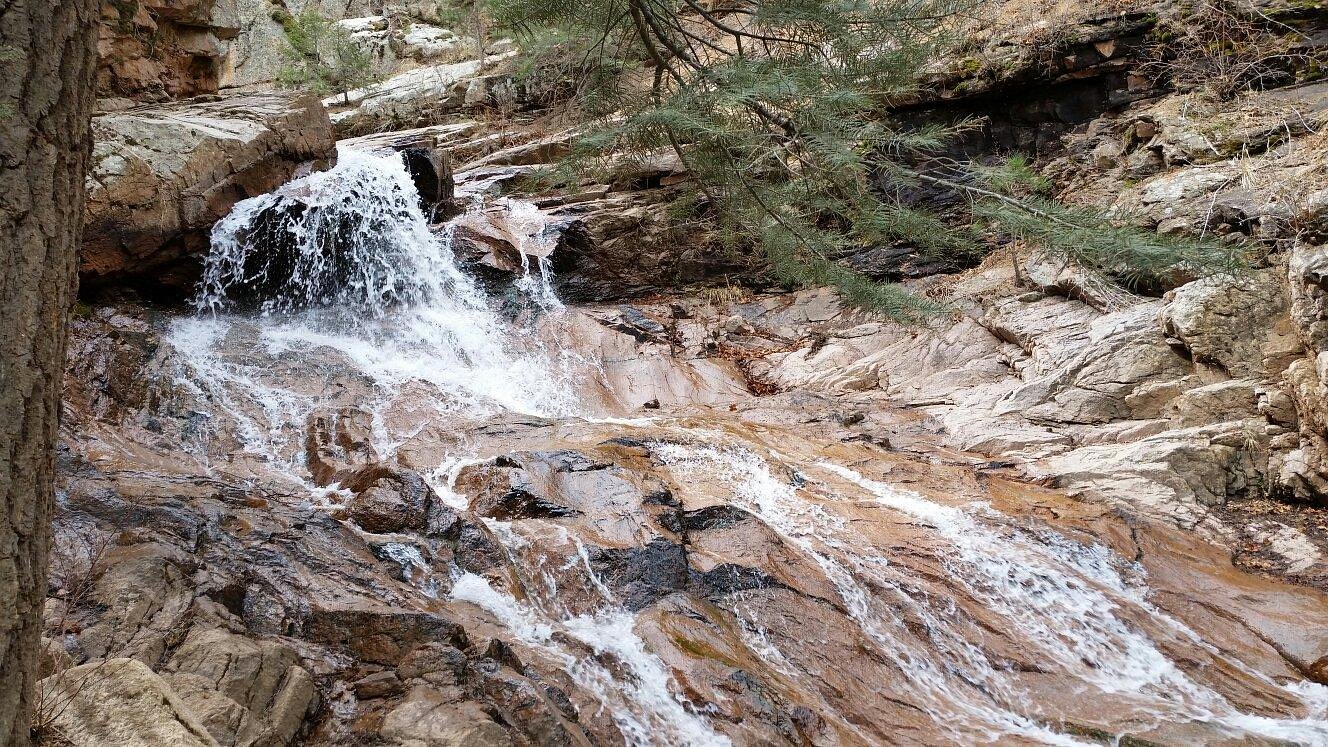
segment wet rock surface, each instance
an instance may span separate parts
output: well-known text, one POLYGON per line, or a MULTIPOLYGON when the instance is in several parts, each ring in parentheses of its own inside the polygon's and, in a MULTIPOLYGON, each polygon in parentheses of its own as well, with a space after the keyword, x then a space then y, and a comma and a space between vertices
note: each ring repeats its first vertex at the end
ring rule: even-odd
POLYGON ((107 284, 152 278, 145 286, 179 299, 191 294, 212 225, 241 200, 271 191, 302 171, 325 167, 335 160, 334 142, 325 111, 315 97, 268 93, 229 97, 218 100, 145 106, 101 114, 94 118, 95 145, 79 274, 86 292, 107 284))
MULTIPOLYGON (((59 704, 45 728, 75 744, 359 745, 1052 743, 1075 739, 1163 744, 1320 743, 1328 734, 1316 705, 1328 678, 1328 546, 1324 266, 1318 227, 1320 84, 1265 91, 1216 108, 1130 76, 1156 15, 1138 7, 1074 9, 1065 43, 1047 43, 1050 20, 1029 3, 1004 3, 993 35, 909 111, 915 121, 989 114, 965 152, 1018 147, 1038 154, 1065 197, 1113 207, 1156 229, 1248 234, 1275 251, 1236 282, 1196 281, 1135 297, 1042 257, 937 264, 902 246, 874 247, 846 260, 872 276, 904 279, 952 305, 950 317, 908 328, 843 307, 830 291, 761 294, 758 269, 666 219, 685 174, 668 156, 564 194, 529 194, 532 173, 565 153, 574 134, 537 122, 511 129, 493 123, 527 107, 503 47, 482 59, 458 51, 429 9, 335 8, 352 34, 398 74, 327 104, 252 94, 102 114, 83 272, 87 288, 123 289, 156 272, 180 290, 213 222, 234 204, 330 160, 334 129, 352 150, 403 153, 412 208, 392 213, 451 251, 424 258, 450 277, 442 297, 396 293, 421 257, 398 251, 363 292, 256 314, 241 302, 216 319, 104 297, 73 321, 42 691, 59 704)), ((252 3, 224 80, 264 80, 275 60, 233 56, 275 30, 267 2, 252 3)), ((281 256, 280 234, 311 219, 296 209, 269 231, 247 225, 266 262, 281 256)), ((220 289, 251 305, 289 290, 301 273, 273 272, 270 285, 220 289)), ((327 287, 346 287, 355 259, 327 287)))
MULTIPOLYGON (((1092 361, 1067 348, 1042 361, 1039 328, 1003 306, 1004 324, 1032 353, 976 324, 951 344, 958 352, 986 334, 992 348, 1069 377, 1046 391, 1085 392, 1075 416, 1009 424, 1003 462, 952 449, 955 440, 1005 421, 966 402, 899 406, 913 385, 896 364, 863 375, 867 353, 884 341, 946 349, 922 336, 856 317, 822 293, 752 298, 734 307, 682 300, 683 312, 644 303, 623 318, 670 323, 671 342, 592 322, 578 344, 637 355, 635 371, 688 370, 716 338, 741 346, 759 332, 807 340, 806 346, 764 357, 784 392, 757 398, 740 385, 662 398, 649 421, 462 417, 465 460, 429 457, 458 452, 455 443, 423 430, 388 449, 375 429, 392 425, 353 407, 323 409, 298 421, 301 435, 282 442, 297 462, 253 460, 229 415, 161 376, 179 355, 165 320, 128 309, 80 320, 75 340, 86 349, 108 351, 71 377, 69 406, 76 438, 64 460, 58 560, 48 632, 78 668, 131 656, 179 711, 217 743, 566 744, 638 741, 640 724, 653 723, 664 741, 802 744, 892 738, 939 744, 953 738, 926 709, 948 712, 962 734, 1002 730, 972 706, 1018 708, 954 682, 939 690, 917 687, 921 661, 992 662, 983 677, 1036 702, 1048 729, 1128 734, 1157 742, 1217 742, 1243 727, 1196 725, 1162 700, 1128 701, 1100 693, 1092 713, 1058 694, 1094 680, 1017 623, 1097 625, 990 584, 979 561, 1000 546, 1044 574, 1076 574, 1091 605, 1114 598, 1124 629, 1138 630, 1183 671, 1186 683, 1227 708, 1285 718, 1303 715, 1295 699, 1274 684, 1311 677, 1328 646, 1312 622, 1328 614, 1323 593, 1241 572, 1217 542, 1258 529, 1214 505, 1201 523, 1177 526, 1166 513, 1189 505, 1151 485, 1142 458, 1169 458, 1157 444, 1076 447, 1047 437, 1058 429, 1120 429, 1121 417, 1169 418, 1173 409, 1132 400, 1154 377, 1184 377, 1187 361, 1163 342, 1168 329, 1154 301, 1133 345, 1169 351, 1107 389, 1091 382, 1092 361), (1017 481, 1021 470, 1051 469, 1073 456, 1114 481, 1135 473, 1131 495, 1105 493, 1088 503, 1017 481), (805 369, 815 330, 821 355, 840 362, 830 378, 797 384, 786 377, 805 369), (116 386, 118 365, 147 373, 147 395, 116 386), (1157 717, 1149 726, 1132 725, 1141 708, 1157 717), (655 682, 678 694, 652 700, 655 682), (957 644, 980 640, 980 655, 957 644)), ((1166 443, 1192 443, 1168 466, 1182 476, 1213 456, 1188 433, 1221 431, 1208 422, 1259 404, 1252 385, 1200 399, 1197 386, 1181 391, 1194 405, 1173 417, 1202 420, 1166 443)), ((935 354, 917 374, 966 392, 1019 392, 1011 370, 937 368, 935 354)), ((605 379, 582 391, 624 380, 606 362, 605 379)), ((82 720, 58 723, 62 731, 94 728, 82 720)), ((1045 300, 1072 315, 1080 302, 1045 300)), ((1123 666, 1104 651, 1098 668, 1123 666)), ((570 313, 624 314, 612 307, 570 313)))

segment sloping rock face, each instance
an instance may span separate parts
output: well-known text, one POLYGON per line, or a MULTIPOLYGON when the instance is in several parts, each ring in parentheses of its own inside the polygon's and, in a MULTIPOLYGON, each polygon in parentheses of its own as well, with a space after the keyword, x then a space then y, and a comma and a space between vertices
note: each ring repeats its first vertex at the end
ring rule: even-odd
POLYGON ((1301 350, 1288 323, 1278 277, 1268 270, 1248 280, 1250 285, 1206 283, 1187 285, 1165 300, 1140 300, 1120 310, 1103 314, 1079 301, 1036 291, 1018 292, 1009 267, 995 264, 976 271, 953 288, 964 309, 962 321, 937 330, 909 333, 886 326, 834 322, 823 347, 770 356, 753 371, 783 387, 819 387, 831 391, 881 391, 916 411, 954 446, 1016 463, 1062 486, 1126 507, 1132 512, 1213 536, 1229 537, 1243 525, 1238 516, 1229 524, 1222 508, 1292 487, 1276 481, 1279 460, 1293 456, 1295 412, 1278 379, 1301 350), (1242 320, 1240 345, 1226 344, 1233 318, 1242 320))
MULTIPOLYGON (((100 309, 75 323, 58 525, 47 635, 54 642, 49 690, 90 672, 122 672, 54 721, 51 730, 81 745, 153 724, 145 733, 188 744, 599 744, 681 742, 748 744, 882 743, 904 728, 913 742, 941 744, 1000 732, 995 723, 939 720, 926 709, 963 714, 990 696, 917 666, 940 660, 1016 694, 1002 708, 1033 698, 1049 727, 1069 733, 1122 733, 1160 743, 1221 742, 1229 726, 1199 726, 1151 694, 1099 691, 1090 712, 1079 692, 1101 667, 1132 666, 1125 642, 1159 641, 1147 661, 1175 660, 1197 693, 1219 692, 1223 706, 1291 720, 1304 715, 1293 697, 1272 682, 1305 682, 1328 655, 1323 594, 1239 572, 1221 549, 1165 522, 1125 521, 1109 508, 1012 481, 1018 474, 977 454, 958 452, 936 425, 987 395, 1018 390, 1020 381, 993 353, 1022 354, 978 324, 955 325, 948 343, 847 312, 826 292, 583 309, 556 338, 561 348, 600 360, 604 379, 587 375, 577 388, 587 404, 602 396, 629 420, 464 414, 396 429, 428 400, 425 392, 400 391, 405 408, 377 409, 360 372, 328 351, 292 358, 275 349, 251 370, 332 396, 329 406, 294 424, 294 437, 260 448, 252 426, 275 413, 235 389, 202 391, 167 317, 127 307, 100 309), (1021 626, 1053 625, 1063 634, 1084 624, 1115 641, 1092 662, 1021 626), (951 408, 907 399, 915 391, 976 397, 951 408), (821 378, 800 387, 790 380, 798 360, 815 362, 821 378), (1092 628, 1104 608, 1122 628, 1092 628), (1133 720, 1144 707, 1160 717, 1145 728, 1133 720), (1046 580, 1084 572, 1068 588, 1046 580), (985 565, 1010 553, 1018 566, 985 565)), ((1049 297, 1031 319, 1089 325, 1094 314, 1077 302, 1049 297)), ((256 354, 250 331, 235 327, 223 357, 256 354)), ((1138 367, 1138 380, 1181 370, 1159 356, 1138 367)), ((1149 344, 1143 323, 1118 356, 1149 344)), ((1070 366, 1085 389, 1096 381, 1088 363, 1070 366)), ((1088 353, 1075 343, 1048 367, 1088 353)), ((1240 392, 1208 398, 1240 404, 1240 392)))
MULTIPOLYGON (((1318 686, 1328 681, 1325 434, 1328 300, 1316 217, 1270 196, 1271 183, 1317 188, 1318 86, 1248 96, 1248 118, 1130 80, 1134 49, 1156 18, 1093 11, 1076 18, 1090 30, 1040 57, 1037 45, 979 45, 987 61, 946 73, 937 99, 917 101, 918 120, 987 110, 1024 91, 972 146, 1013 145, 1060 159, 1044 165, 1070 198, 1116 206, 1153 228, 1250 234, 1279 250, 1241 279, 1191 282, 1158 297, 1132 296, 1034 256, 1015 274, 1006 255, 942 279, 892 250, 852 258, 874 276, 910 278, 955 313, 908 328, 842 306, 828 290, 762 294, 752 266, 721 253, 707 237, 674 233, 664 213, 684 174, 668 157, 565 195, 531 193, 530 172, 566 152, 570 133, 498 128, 458 118, 522 105, 499 61, 453 63, 422 51, 444 36, 416 36, 421 72, 332 103, 341 133, 421 125, 408 132, 372 133, 346 145, 406 151, 430 219, 436 229, 495 291, 485 300, 505 321, 461 330, 448 344, 492 338, 569 366, 467 368, 494 351, 467 347, 451 358, 399 353, 391 336, 362 339, 244 316, 220 321, 119 300, 81 309, 72 325, 43 691, 70 705, 44 724, 52 738, 83 744, 355 745, 1032 743, 1079 738, 1173 744, 1326 740, 1318 686), (579 410, 527 396, 564 377, 579 410), (538 278, 576 306, 531 299, 538 278), (475 387, 498 399, 478 408, 455 388, 475 387), (1230 174, 1254 165, 1248 196, 1230 174)), ((87 288, 115 289, 158 274, 182 288, 212 221, 236 202, 331 158, 333 127, 316 101, 256 95, 103 114, 83 273, 87 288)), ((469 307, 453 306, 411 330, 422 337, 469 307)), ((352 24, 369 44, 396 38, 377 22, 352 24)))
POLYGON ((165 681, 141 662, 133 659, 114 658, 63 670, 42 681, 41 706, 50 708, 51 721, 43 726, 45 736, 59 735, 67 744, 83 746, 112 744, 141 747, 169 744, 193 747, 214 747, 218 744, 165 681))
POLYGON ((94 166, 88 178, 88 206, 79 272, 84 289, 150 275, 167 287, 187 289, 196 277, 198 256, 207 251, 210 226, 243 199, 268 192, 303 170, 325 167, 335 160, 335 146, 326 112, 316 97, 275 94, 250 94, 205 101, 137 107, 120 112, 104 113, 94 117, 94 166))

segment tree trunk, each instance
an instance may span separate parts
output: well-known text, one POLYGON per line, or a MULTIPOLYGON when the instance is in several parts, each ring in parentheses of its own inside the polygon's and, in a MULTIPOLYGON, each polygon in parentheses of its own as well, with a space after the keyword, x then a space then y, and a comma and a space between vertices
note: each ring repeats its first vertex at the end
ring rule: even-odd
POLYGON ((0 0, 0 197, 0 745, 27 745, 44 601, 54 483, 54 448, 58 435, 66 325, 76 282, 76 254, 82 233, 86 170, 90 153, 89 121, 93 104, 99 3, 88 0, 0 0))

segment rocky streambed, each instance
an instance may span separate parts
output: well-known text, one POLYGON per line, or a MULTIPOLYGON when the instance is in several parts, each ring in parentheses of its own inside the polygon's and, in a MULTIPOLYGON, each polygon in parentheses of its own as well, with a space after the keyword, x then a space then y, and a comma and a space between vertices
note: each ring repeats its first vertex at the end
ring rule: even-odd
MULTIPOLYGON (((341 152, 338 165, 237 205, 214 229, 195 308, 166 310, 123 302, 92 306, 74 321, 42 706, 43 733, 79 744, 834 744, 1325 743, 1328 730, 1328 594, 1251 571, 1231 541, 1258 533, 1258 521, 1231 519, 1202 490, 1225 492, 1235 468, 1206 473, 1226 432, 1260 423, 1267 392, 1200 391, 1157 319, 1171 309, 1171 336, 1196 350, 1205 330, 1212 295, 1145 301, 1105 314, 1068 297, 1008 290, 1009 270, 994 261, 955 280, 954 297, 983 299, 986 310, 928 330, 901 328, 844 308, 827 292, 764 295, 735 292, 647 299, 629 306, 565 302, 558 292, 615 282, 574 265, 562 285, 552 239, 560 208, 478 196, 481 215, 431 226, 401 158, 362 146, 341 152), (273 235, 285 235, 279 266, 271 263, 273 235)), ((1252 555, 1287 566, 1299 546, 1289 523, 1252 555)), ((501 163, 471 171, 471 186, 512 173, 501 163)), ((1310 544, 1299 573, 1313 577, 1319 552, 1310 544)))

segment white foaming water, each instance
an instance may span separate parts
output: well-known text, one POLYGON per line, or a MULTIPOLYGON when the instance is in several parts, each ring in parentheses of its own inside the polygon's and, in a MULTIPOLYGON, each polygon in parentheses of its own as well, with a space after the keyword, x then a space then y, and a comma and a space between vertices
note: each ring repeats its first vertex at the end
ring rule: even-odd
MULTIPOLYGON (((342 149, 336 168, 297 179, 271 193, 244 201, 213 228, 212 247, 196 302, 200 315, 173 323, 167 340, 183 355, 180 382, 220 406, 237 421, 236 429, 247 450, 296 467, 306 415, 335 396, 371 411, 380 455, 441 416, 481 417, 504 411, 540 416, 567 416, 581 410, 569 382, 581 362, 547 345, 532 329, 509 322, 493 309, 479 286, 455 265, 448 231, 432 231, 419 207, 417 193, 400 158, 342 149)), ((517 283, 543 313, 560 311, 546 266, 517 283)), ((544 241, 542 216, 533 206, 512 202, 518 225, 534 234, 530 241, 544 241)))
MULTIPOLYGON (((884 657, 916 684, 917 706, 927 712, 939 727, 950 730, 957 741, 965 740, 964 726, 973 731, 1023 736, 1047 744, 1078 745, 1079 741, 1056 732, 1020 714, 1004 708, 970 684, 974 680, 954 676, 954 671, 980 675, 985 684, 995 681, 993 669, 977 649, 961 637, 945 642, 952 645, 923 648, 910 642, 911 637, 899 615, 879 613, 872 595, 854 575, 852 551, 866 547, 866 542, 844 543, 848 523, 819 505, 798 496, 796 488, 774 474, 768 462, 747 449, 701 446, 656 442, 650 450, 682 477, 717 478, 731 485, 735 505, 749 511, 806 554, 835 586, 846 610, 884 657)), ((904 589, 887 577, 873 577, 873 582, 894 592, 894 603, 904 605, 937 630, 941 624, 904 589)), ((764 649, 777 648, 758 628, 760 623, 750 616, 747 631, 751 642, 764 649)))
MULTIPOLYGON (((353 404, 371 415, 373 445, 382 458, 432 424, 508 411, 546 417, 586 416, 569 383, 585 363, 548 347, 534 331, 505 319, 453 259, 449 233, 430 229, 404 165, 397 158, 342 150, 336 169, 296 180, 270 194, 244 201, 216 227, 194 318, 176 320, 167 336, 183 362, 176 383, 230 421, 245 450, 318 493, 302 476, 306 419, 321 408, 353 404)), ((1235 738, 1250 734, 1305 743, 1328 743, 1328 689, 1308 682, 1282 687, 1236 660, 1228 662, 1247 678, 1305 705, 1309 719, 1282 719, 1244 714, 1172 661, 1154 639, 1167 636, 1195 651, 1221 655, 1188 628, 1150 605, 1141 574, 1100 548, 1002 524, 979 508, 946 506, 824 461, 817 468, 870 494, 883 507, 913 517, 954 551, 940 556, 952 588, 1007 622, 1007 632, 1057 671, 1083 684, 1084 694, 1105 693, 1131 704, 1131 723, 1195 722, 1216 725, 1235 738), (1147 633, 1136 622, 1152 620, 1147 633)), ((654 451, 680 475, 723 479, 733 490, 733 499, 802 551, 835 587, 843 606, 881 656, 910 679, 915 704, 960 742, 979 734, 1057 744, 1079 743, 1047 726, 1008 670, 972 639, 974 628, 951 599, 930 597, 870 547, 843 516, 802 494, 751 449, 655 444, 654 451)), ((470 573, 457 576, 450 597, 486 608, 526 644, 548 655, 609 710, 631 744, 729 745, 680 697, 668 669, 634 630, 636 621, 596 575, 581 540, 560 527, 567 571, 579 568, 602 602, 592 614, 570 613, 548 568, 533 564, 520 584, 530 596, 521 601, 470 573)), ((552 290, 546 217, 532 204, 503 200, 499 204, 526 270, 514 284, 533 316, 556 316, 563 308, 552 290)), ((747 644, 771 666, 792 677, 795 657, 763 629, 754 609, 734 609, 747 644)), ((429 564, 414 545, 396 543, 382 549, 426 595, 438 593, 429 564)), ((514 524, 485 519, 518 576, 531 545, 514 524)), ((460 469, 476 460, 454 459, 427 477, 447 505, 464 511, 467 501, 453 489, 460 469)), ((599 418, 596 423, 644 426, 652 421, 599 418)))
MULTIPOLYGON (((550 527, 561 545, 570 545, 562 570, 578 569, 584 578, 584 586, 597 592, 603 605, 593 614, 573 615, 559 593, 555 577, 548 572, 547 563, 523 563, 521 553, 532 546, 513 523, 485 518, 480 519, 503 549, 509 568, 519 578, 529 598, 523 603, 509 593, 495 589, 486 578, 467 572, 457 574, 449 598, 472 603, 491 613, 520 640, 560 663, 578 684, 590 691, 609 711, 629 744, 719 747, 730 745, 730 739, 714 731, 703 718, 693 713, 673 691, 672 678, 667 668, 635 632, 635 615, 618 605, 608 587, 593 569, 589 553, 581 539, 557 524, 550 527), (593 658, 573 650, 554 636, 558 631, 590 647, 593 658), (626 670, 620 674, 594 657, 607 655, 626 670)), ((426 478, 447 505, 464 511, 467 501, 454 490, 461 469, 485 461, 460 457, 447 460, 426 478)))
POLYGON ((400 305, 430 304, 452 297, 460 308, 480 308, 482 299, 467 277, 455 266, 449 248, 435 236, 418 205, 418 194, 400 157, 341 148, 335 168, 296 179, 267 194, 242 201, 212 228, 210 251, 195 304, 201 309, 222 312, 237 305, 236 292, 262 296, 259 306, 265 315, 321 307, 348 311, 353 318, 386 316, 400 305))
POLYGON ((1232 727, 1233 731, 1308 744, 1328 744, 1328 720, 1324 720, 1323 705, 1328 688, 1308 681, 1286 688, 1204 643, 1197 634, 1147 601, 1145 585, 1128 583, 1111 562, 1109 551, 1099 546, 1084 546, 1047 531, 1034 539, 1025 534, 998 535, 964 510, 933 503, 916 493, 865 478, 855 471, 824 461, 820 466, 869 490, 883 505, 929 521, 959 552, 947 558, 952 577, 989 608, 1014 624, 1060 666, 1105 692, 1148 694, 1154 712, 1232 727), (1302 702, 1308 717, 1302 719, 1278 719, 1240 712, 1218 693, 1189 677, 1146 636, 1115 614, 1125 604, 1163 622, 1180 637, 1237 666, 1245 675, 1302 702))
POLYGON ((468 466, 484 464, 487 460, 468 457, 450 457, 423 477, 444 504, 455 510, 463 512, 467 510, 469 503, 467 499, 456 491, 456 484, 461 470, 468 466))
POLYGON ((546 310, 561 310, 564 306, 552 288, 552 272, 549 266, 549 259, 557 239, 549 229, 547 216, 532 203, 503 198, 497 203, 506 210, 508 224, 514 228, 518 241, 517 247, 524 271, 516 283, 516 287, 533 301, 540 308, 546 310), (528 259, 532 256, 536 258, 535 272, 531 271, 528 259))
POLYGON ((485 578, 466 572, 455 581, 450 598, 470 602, 495 615, 523 644, 537 649, 552 660, 560 663, 578 684, 596 697, 611 713, 628 744, 688 747, 722 747, 732 744, 727 737, 714 731, 704 718, 691 712, 672 690, 672 678, 663 662, 649 650, 635 630, 635 615, 614 605, 591 615, 568 616, 543 611, 542 607, 559 608, 549 600, 534 600, 529 604, 520 603, 510 594, 493 588, 485 578), (557 631, 571 637, 588 647, 594 655, 589 657, 558 640, 557 631), (596 658, 609 655, 620 675, 596 658))
MULTIPOLYGON (((1157 620, 1181 640, 1217 656, 1221 653, 1201 641, 1196 633, 1148 603, 1144 584, 1122 574, 1120 561, 1104 548, 1080 545, 1052 532, 997 531, 969 510, 932 502, 920 494, 873 481, 840 465, 822 462, 817 466, 868 491, 882 505, 922 521, 954 548, 941 557, 953 584, 1006 621, 1021 642, 1055 664, 1054 671, 1068 674, 1099 692, 1117 694, 1131 703, 1136 723, 1208 723, 1237 738, 1251 735, 1306 744, 1328 743, 1328 721, 1322 720, 1326 689, 1309 682, 1285 688, 1239 662, 1233 662, 1248 678, 1304 704, 1305 719, 1278 719, 1240 712, 1215 691, 1185 674, 1148 635, 1122 616, 1128 610, 1142 619, 1157 620)), ((652 448, 668 465, 685 473, 718 477, 733 486, 736 501, 807 553, 835 585, 848 612, 895 663, 920 685, 926 710, 942 723, 955 720, 988 733, 1017 735, 1046 743, 1075 742, 1030 718, 1029 701, 1004 672, 949 623, 954 609, 926 609, 943 603, 905 592, 889 574, 888 560, 866 556, 867 541, 851 533, 843 520, 799 495, 793 486, 775 476, 766 461, 747 449, 658 444, 652 448), (927 625, 928 646, 915 653, 903 629, 877 610, 858 577, 899 593, 896 604, 904 604, 927 625)), ((774 644, 762 634, 755 642, 768 649, 774 644)), ((755 620, 746 627, 760 630, 755 620)))
POLYGON ((402 571, 402 580, 414 586, 430 598, 437 598, 439 590, 438 582, 434 575, 431 564, 424 558, 418 547, 404 543, 387 543, 381 546, 382 553, 399 565, 402 571))

